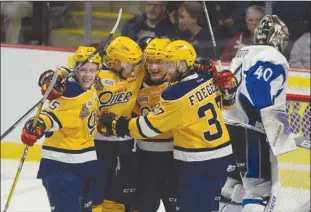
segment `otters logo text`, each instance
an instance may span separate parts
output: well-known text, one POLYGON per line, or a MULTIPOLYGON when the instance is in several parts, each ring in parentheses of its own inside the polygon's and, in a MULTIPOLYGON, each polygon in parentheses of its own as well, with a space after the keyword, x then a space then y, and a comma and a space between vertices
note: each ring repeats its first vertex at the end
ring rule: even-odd
POLYGON ((100 105, 100 109, 102 108, 111 106, 117 104, 122 104, 127 103, 132 95, 132 92, 130 91, 116 92, 114 93, 110 91, 103 91, 99 96, 100 105))

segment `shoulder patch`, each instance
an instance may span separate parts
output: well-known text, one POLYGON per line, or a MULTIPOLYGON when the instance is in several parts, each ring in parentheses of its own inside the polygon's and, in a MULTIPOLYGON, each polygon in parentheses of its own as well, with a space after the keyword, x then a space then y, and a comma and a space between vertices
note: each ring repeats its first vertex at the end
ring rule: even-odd
POLYGON ((115 80, 104 78, 106 79, 102 79, 101 81, 103 85, 111 86, 115 86, 115 80))

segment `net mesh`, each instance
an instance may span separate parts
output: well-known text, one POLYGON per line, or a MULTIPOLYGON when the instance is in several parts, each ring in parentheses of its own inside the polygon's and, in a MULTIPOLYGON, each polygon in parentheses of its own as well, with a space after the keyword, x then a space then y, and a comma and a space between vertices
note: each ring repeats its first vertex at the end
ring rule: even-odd
POLYGON ((310 137, 310 128, 311 120, 310 122, 311 114, 310 107, 310 103, 305 102, 291 101, 287 101, 287 111, 292 132, 296 134, 302 135, 306 137, 310 137))
MULTIPOLYGON (((296 151, 285 154, 278 157, 280 169, 281 192, 280 195, 281 203, 279 206, 279 211, 284 212, 308 212, 310 209, 310 150, 298 148, 296 151)), ((310 138, 310 123, 311 114, 310 107, 310 86, 309 85, 302 87, 289 87, 290 94, 287 97, 287 112, 292 131, 295 134, 302 135, 310 138)))

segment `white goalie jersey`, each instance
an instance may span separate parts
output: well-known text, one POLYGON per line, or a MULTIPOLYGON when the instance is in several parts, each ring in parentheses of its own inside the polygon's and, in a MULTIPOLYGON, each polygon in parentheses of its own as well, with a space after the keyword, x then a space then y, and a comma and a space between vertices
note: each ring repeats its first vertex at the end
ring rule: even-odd
POLYGON ((239 125, 265 133, 275 156, 295 149, 294 141, 290 129, 286 113, 286 98, 287 84, 289 65, 285 57, 276 49, 267 45, 246 46, 239 50, 233 59, 230 66, 230 70, 235 73, 238 83, 238 87, 236 95, 236 104, 232 110, 222 111, 226 124, 239 125), (284 140, 286 137, 290 137, 290 142, 280 142, 280 140, 284 140), (278 149, 273 149, 275 147, 278 149))

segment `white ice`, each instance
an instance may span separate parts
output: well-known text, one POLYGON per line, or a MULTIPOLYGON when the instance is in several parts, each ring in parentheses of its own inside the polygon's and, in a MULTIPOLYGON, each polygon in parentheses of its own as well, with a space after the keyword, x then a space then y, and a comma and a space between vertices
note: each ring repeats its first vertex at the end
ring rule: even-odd
MULTIPOLYGON (((36 179, 36 175, 38 170, 39 164, 38 162, 25 162, 19 179, 16 186, 13 196, 11 200, 8 212, 50 212, 50 209, 47 196, 43 186, 40 180, 36 179)), ((4 210, 5 204, 17 170, 20 161, 10 160, 1 160, 1 212, 4 210)), ((162 204, 157 212, 165 212, 162 204)))

